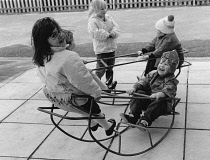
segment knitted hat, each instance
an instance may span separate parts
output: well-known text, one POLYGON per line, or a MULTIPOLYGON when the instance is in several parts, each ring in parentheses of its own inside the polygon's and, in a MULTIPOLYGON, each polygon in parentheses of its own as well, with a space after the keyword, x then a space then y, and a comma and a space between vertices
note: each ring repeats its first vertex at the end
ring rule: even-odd
POLYGON ((175 24, 174 17, 173 15, 169 15, 169 16, 163 18, 157 21, 155 25, 155 28, 165 34, 169 34, 174 32, 174 26, 175 24))
POLYGON ((179 63, 179 59, 178 54, 176 51, 177 50, 171 50, 173 51, 164 52, 162 56, 161 57, 161 61, 165 61, 168 60, 168 64, 170 65, 171 69, 171 73, 174 73, 177 68, 179 63))

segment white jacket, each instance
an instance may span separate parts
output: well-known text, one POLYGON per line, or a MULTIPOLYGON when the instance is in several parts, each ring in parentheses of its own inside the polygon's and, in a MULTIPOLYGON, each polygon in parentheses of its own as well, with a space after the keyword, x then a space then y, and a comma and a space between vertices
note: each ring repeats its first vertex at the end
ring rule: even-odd
POLYGON ((117 43, 116 38, 120 37, 119 36, 119 28, 118 26, 112 18, 112 17, 106 14, 105 17, 105 21, 95 15, 90 16, 89 20, 88 21, 88 31, 92 37, 93 39, 93 47, 95 54, 98 54, 111 52, 115 51, 117 47, 117 43), (110 33, 115 33, 116 37, 114 38, 108 38, 110 33))
MULTIPOLYGON (((55 97, 56 101, 63 101, 67 104, 70 101, 72 93, 79 95, 89 95, 95 98, 100 97, 102 92, 99 86, 93 77, 84 64, 82 60, 79 55, 75 52, 67 50, 64 48, 56 47, 58 48, 54 47, 52 48, 56 51, 49 62, 45 63, 45 67, 37 67, 38 75, 43 83, 46 85, 44 92, 45 92, 45 96, 47 94, 51 97, 55 97)), ((83 103, 79 103, 83 105, 85 101, 84 100, 83 103)))

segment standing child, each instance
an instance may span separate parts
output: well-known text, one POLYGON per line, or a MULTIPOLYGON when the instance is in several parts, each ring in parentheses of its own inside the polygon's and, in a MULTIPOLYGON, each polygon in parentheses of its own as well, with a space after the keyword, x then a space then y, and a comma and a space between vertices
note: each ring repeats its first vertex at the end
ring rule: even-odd
MULTIPOLYGON (((34 50, 33 61, 37 67, 38 76, 45 85, 43 90, 46 97, 54 104, 58 107, 67 111, 79 113, 83 116, 88 116, 92 102, 92 112, 94 116, 98 117, 102 117, 105 115, 101 111, 99 106, 96 102, 96 100, 99 100, 102 92, 98 84, 93 78, 92 73, 88 71, 79 55, 75 52, 65 49, 70 45, 66 45, 66 38, 57 22, 53 18, 47 17, 36 21, 33 27, 32 32, 32 42, 34 50), (77 95, 86 95, 86 97, 80 97, 77 95)), ((107 119, 96 119, 91 121, 91 130, 96 131, 99 126, 102 126, 105 130, 106 135, 108 136, 112 134, 116 125, 115 119, 105 120, 107 119)))
MULTIPOLYGON (((115 51, 117 48, 117 43, 116 39, 118 38, 119 34, 119 30, 118 26, 112 18, 112 17, 106 14, 107 12, 107 3, 103 0, 92 0, 92 1, 89 6, 89 15, 88 26, 88 30, 93 39, 93 48, 96 55, 97 59, 109 58, 115 56, 115 51)), ((113 81, 113 67, 110 67, 106 69, 96 70, 96 75, 101 79, 104 74, 106 73, 106 83, 109 89, 114 89, 117 83, 117 81, 113 81)), ((111 59, 104 60, 104 62, 109 66, 116 64, 115 63, 115 59, 113 58, 111 59)), ((97 61, 97 65, 96 66, 97 68, 104 67, 104 65, 101 61, 97 61)))
POLYGON ((147 59, 151 59, 152 60, 148 60, 145 71, 144 76, 150 72, 150 71, 158 69, 157 68, 157 66, 163 53, 169 51, 176 50, 180 59, 179 66, 181 66, 184 61, 183 48, 182 50, 181 44, 178 39, 174 31, 175 22, 173 14, 168 16, 163 18, 158 21, 157 22, 155 25, 156 31, 157 29, 157 34, 155 38, 144 48, 139 52, 139 55, 146 54, 144 53, 151 52, 149 54, 139 58, 147 59))
POLYGON ((158 65, 157 70, 152 71, 147 74, 146 76, 141 79, 139 79, 137 83, 133 86, 134 87, 126 92, 129 94, 133 94, 134 92, 143 94, 150 95, 150 97, 155 99, 155 101, 151 99, 135 99, 131 102, 130 107, 130 113, 129 115, 125 114, 120 114, 123 120, 130 123, 135 124, 138 122, 145 127, 150 126, 154 120, 158 118, 160 116, 165 114, 169 112, 171 112, 171 105, 172 107, 171 101, 157 101, 161 98, 167 98, 167 97, 171 98, 175 97, 177 89, 178 80, 175 77, 174 73, 179 63, 179 58, 177 53, 174 49, 173 51, 164 52, 158 65))

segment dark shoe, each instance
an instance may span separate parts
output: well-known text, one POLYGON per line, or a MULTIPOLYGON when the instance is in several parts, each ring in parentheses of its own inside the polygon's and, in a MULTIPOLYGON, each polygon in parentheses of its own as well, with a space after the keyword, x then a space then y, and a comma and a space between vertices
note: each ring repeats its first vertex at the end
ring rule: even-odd
POLYGON ((96 126, 90 127, 91 131, 95 131, 99 128, 97 127, 101 127, 101 125, 99 124, 94 125, 96 126))
POLYGON ((105 131, 107 136, 109 136, 113 134, 115 126, 116 126, 116 121, 114 119, 110 119, 107 121, 112 123, 112 125, 109 129, 105 131))
POLYGON ((136 124, 138 120, 138 118, 125 114, 121 113, 120 116, 124 122, 131 123, 132 124, 136 124))
POLYGON ((111 89, 112 90, 116 88, 117 82, 118 81, 116 81, 112 82, 109 86, 108 84, 108 89, 111 89))

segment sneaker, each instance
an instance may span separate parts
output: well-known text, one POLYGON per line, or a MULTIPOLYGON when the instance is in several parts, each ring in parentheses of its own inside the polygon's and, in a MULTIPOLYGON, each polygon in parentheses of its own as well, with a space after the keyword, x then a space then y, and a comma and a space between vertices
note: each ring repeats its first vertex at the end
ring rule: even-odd
POLYGON ((136 124, 138 120, 138 118, 125 114, 121 113, 120 116, 124 122, 134 124, 136 124))

